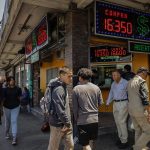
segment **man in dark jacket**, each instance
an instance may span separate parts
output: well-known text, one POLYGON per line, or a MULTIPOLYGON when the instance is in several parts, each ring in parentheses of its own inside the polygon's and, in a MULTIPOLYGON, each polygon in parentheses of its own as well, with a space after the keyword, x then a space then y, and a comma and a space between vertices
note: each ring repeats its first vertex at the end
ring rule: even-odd
POLYGON ((64 68, 60 68, 59 73, 59 77, 50 81, 49 85, 48 86, 52 88, 51 101, 50 107, 51 111, 54 110, 52 111, 54 112, 49 114, 49 120, 51 132, 50 133, 50 138, 49 143, 48 150, 58 150, 61 139, 64 138, 65 142, 65 149, 68 150, 73 150, 74 148, 72 132, 71 118, 70 111, 68 94, 66 86, 71 83, 72 79, 72 74, 71 70, 67 67, 62 67, 64 68))
POLYGON ((124 74, 123 72, 122 77, 128 81, 134 77, 135 75, 136 74, 131 71, 131 66, 129 65, 125 65, 124 68, 124 74))

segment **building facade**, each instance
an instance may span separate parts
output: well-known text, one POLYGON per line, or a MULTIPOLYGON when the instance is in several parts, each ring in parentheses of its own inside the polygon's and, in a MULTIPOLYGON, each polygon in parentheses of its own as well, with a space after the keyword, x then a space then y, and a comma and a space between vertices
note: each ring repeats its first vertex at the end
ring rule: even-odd
MULTIPOLYGON (((47 84, 49 80, 57 76, 59 67, 68 66, 72 69, 75 75, 80 67, 88 67, 95 71, 96 75, 96 78, 93 82, 101 88, 104 99, 106 101, 112 81, 111 76, 111 71, 116 68, 121 69, 127 64, 131 64, 133 72, 136 72, 137 68, 141 66, 149 67, 150 37, 150 13, 146 12, 145 5, 147 1, 143 1, 143 3, 138 2, 138 0, 134 3, 129 0, 126 4, 122 1, 116 0, 116 3, 110 0, 106 2, 102 1, 82 0, 76 0, 72 3, 68 0, 61 1, 61 7, 58 1, 56 2, 52 2, 47 0, 43 3, 29 1, 27 0, 22 3, 19 0, 11 3, 9 21, 14 23, 13 27, 9 26, 3 29, 11 33, 8 35, 3 33, 4 38, 1 42, 0 46, 1 56, 0 56, 3 61, 8 58, 9 63, 5 69, 8 73, 11 72, 15 77, 19 86, 26 86, 29 88, 32 100, 31 106, 38 107, 40 99, 44 92, 47 84), (15 11, 19 14, 12 18, 15 11)), ((103 106, 100 107, 100 111, 105 112, 112 112, 112 106, 108 107, 103 106)), ((73 87, 76 83, 76 79, 74 79, 73 87)), ((149 83, 149 77, 148 79, 148 85, 149 83)))

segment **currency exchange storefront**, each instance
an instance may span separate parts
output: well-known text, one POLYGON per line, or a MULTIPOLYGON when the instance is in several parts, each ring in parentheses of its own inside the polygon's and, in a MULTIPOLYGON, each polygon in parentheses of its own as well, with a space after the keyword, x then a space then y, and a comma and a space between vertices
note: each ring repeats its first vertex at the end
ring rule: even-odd
MULTIPOLYGON (((141 66, 145 66, 145 67, 149 68, 149 63, 150 41, 150 14, 142 12, 142 11, 129 8, 122 6, 115 5, 110 3, 96 1, 94 7, 94 14, 93 18, 96 18, 93 22, 94 26, 94 30, 89 30, 91 31, 90 42, 90 59, 89 57, 90 62, 90 66, 93 70, 95 74, 95 79, 92 81, 96 84, 101 88, 105 102, 107 98, 110 88, 112 82, 112 78, 111 76, 112 70, 116 69, 123 69, 124 65, 129 64, 132 66, 132 70, 136 73, 137 68, 141 66)), ((112 111, 112 106, 108 107, 102 106, 99 110, 103 112, 112 111)), ((92 22, 92 16, 89 21, 92 22)), ((148 81, 149 84, 149 78, 148 81)))

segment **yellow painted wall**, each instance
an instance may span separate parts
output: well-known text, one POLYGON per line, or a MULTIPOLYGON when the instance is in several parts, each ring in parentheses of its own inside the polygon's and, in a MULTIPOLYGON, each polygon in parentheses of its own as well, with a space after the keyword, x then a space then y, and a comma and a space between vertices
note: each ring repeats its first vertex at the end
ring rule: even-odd
POLYGON ((42 62, 42 64, 40 70, 40 88, 42 92, 44 92, 46 88, 46 71, 51 68, 58 68, 64 66, 64 60, 60 59, 58 59, 54 58, 52 62, 48 63, 46 62, 42 62))
MULTIPOLYGON (((137 53, 133 54, 133 61, 132 62, 133 70, 136 74, 137 69, 140 67, 145 67, 149 69, 149 61, 148 56, 149 55, 140 53, 137 53)), ((149 76, 147 80, 148 82, 147 83, 149 84, 149 76)))

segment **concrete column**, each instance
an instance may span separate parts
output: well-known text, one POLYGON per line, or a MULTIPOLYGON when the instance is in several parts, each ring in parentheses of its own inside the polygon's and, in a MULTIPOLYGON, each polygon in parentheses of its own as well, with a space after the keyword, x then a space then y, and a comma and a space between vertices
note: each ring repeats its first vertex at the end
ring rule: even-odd
POLYGON ((72 6, 71 4, 71 9, 66 15, 66 40, 65 59, 65 65, 68 66, 73 69, 74 74, 76 74, 79 68, 84 67, 88 67, 88 17, 87 17, 88 15, 86 10, 80 10, 76 8, 75 4, 73 4, 72 6))

